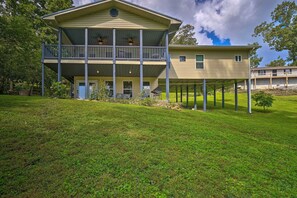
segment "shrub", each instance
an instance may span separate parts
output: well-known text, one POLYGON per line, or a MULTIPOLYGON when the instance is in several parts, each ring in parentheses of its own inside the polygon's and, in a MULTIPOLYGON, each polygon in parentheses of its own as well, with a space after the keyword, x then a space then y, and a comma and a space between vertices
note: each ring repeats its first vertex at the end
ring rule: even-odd
POLYGON ((28 82, 24 81, 17 81, 19 82, 15 83, 15 87, 17 91, 26 90, 30 90, 30 84, 28 82))
POLYGON ((272 94, 266 93, 264 91, 260 91, 260 92, 253 94, 252 99, 256 102, 255 106, 258 106, 263 107, 264 110, 266 110, 266 108, 271 107, 273 103, 274 100, 272 94))
POLYGON ((153 106, 153 105, 155 102, 155 100, 151 98, 145 98, 140 100, 139 99, 139 104, 145 106, 153 106))
POLYGON ((66 85, 60 82, 54 82, 50 88, 51 90, 51 97, 60 98, 68 98, 69 96, 69 90, 66 85))

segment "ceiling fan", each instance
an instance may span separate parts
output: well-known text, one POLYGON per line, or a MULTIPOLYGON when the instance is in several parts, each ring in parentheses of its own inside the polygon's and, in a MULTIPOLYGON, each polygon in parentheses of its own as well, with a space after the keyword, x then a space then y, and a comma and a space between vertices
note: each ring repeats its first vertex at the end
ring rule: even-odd
POLYGON ((135 45, 137 45, 136 41, 136 37, 134 36, 126 36, 128 37, 123 37, 123 40, 128 42, 129 47, 130 46, 135 45))
POLYGON ((109 37, 105 36, 100 35, 102 34, 98 34, 92 38, 96 39, 97 43, 97 44, 101 45, 106 44, 108 43, 108 39, 107 38, 109 37))

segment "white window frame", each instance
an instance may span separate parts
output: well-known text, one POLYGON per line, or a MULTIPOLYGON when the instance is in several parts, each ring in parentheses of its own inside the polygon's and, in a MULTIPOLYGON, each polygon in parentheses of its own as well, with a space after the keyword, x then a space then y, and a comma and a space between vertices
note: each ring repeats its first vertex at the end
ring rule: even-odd
MULTIPOLYGON (((150 86, 149 91, 148 93, 149 95, 150 98, 151 88, 151 82, 149 81, 143 81, 143 90, 145 90, 144 87, 144 83, 149 83, 149 88, 150 86)), ((133 87, 133 84, 132 85, 133 87)))
POLYGON ((186 62, 187 61, 187 57, 184 55, 180 55, 179 58, 179 62, 186 62), (181 61, 181 57, 185 57, 184 61, 181 61))
POLYGON ((266 70, 258 70, 258 76, 265 76, 266 74, 266 70))
POLYGON ((284 69, 284 75, 288 74, 292 74, 292 69, 284 69))
MULTIPOLYGON (((106 86, 107 86, 107 82, 112 82, 113 84, 113 80, 106 80, 104 81, 105 85, 106 86)), ((113 97, 113 86, 112 89, 112 96, 110 97, 113 97)), ((109 89, 109 91, 110 91, 110 90, 109 89)))
POLYGON ((196 54, 195 57, 195 69, 198 70, 204 70, 205 68, 205 55, 203 54, 196 54), (197 56, 203 56, 203 61, 197 61, 197 56), (203 68, 197 68, 197 63, 203 63, 203 68))
POLYGON ((131 98, 133 98, 134 95, 133 90, 133 81, 131 80, 123 80, 122 83, 122 92, 124 95, 124 82, 131 82, 132 84, 131 92, 132 94, 131 98))
POLYGON ((234 56, 234 61, 238 63, 242 62, 242 55, 241 54, 237 54, 235 55, 234 56), (240 61, 235 60, 237 59, 235 58, 240 57, 240 61))

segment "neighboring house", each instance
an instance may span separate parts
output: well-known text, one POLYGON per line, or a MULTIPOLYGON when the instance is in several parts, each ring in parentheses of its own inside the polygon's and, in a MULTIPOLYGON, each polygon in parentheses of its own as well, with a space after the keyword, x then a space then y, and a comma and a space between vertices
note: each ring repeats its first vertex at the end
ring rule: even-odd
MULTIPOLYGON (((149 95, 160 89, 166 93, 166 98, 169 102, 170 91, 176 92, 184 87, 184 91, 194 90, 195 94, 199 86, 203 88, 204 100, 204 110, 206 110, 207 96, 207 87, 224 90, 224 86, 245 81, 249 82, 249 53, 253 46, 183 46, 168 45, 178 30, 182 21, 122 0, 103 0, 100 1, 46 15, 42 18, 58 32, 58 45, 43 44, 43 71, 45 65, 58 73, 58 81, 61 81, 62 76, 74 84, 74 97, 84 99, 89 97, 92 91, 97 90, 99 79, 105 82, 110 91, 110 97, 137 97, 144 91, 149 95)), ((237 91, 235 91, 235 108, 237 108, 237 91)), ((224 93, 221 100, 224 107, 224 93)), ((250 95, 248 106, 250 113, 250 95)), ((178 95, 175 100, 178 101, 178 95)), ((194 107, 196 108, 196 99, 194 107)))
POLYGON ((292 88, 296 87, 297 89, 297 66, 284 66, 282 67, 260 67, 252 69, 251 72, 252 89, 267 89, 286 88, 292 88))

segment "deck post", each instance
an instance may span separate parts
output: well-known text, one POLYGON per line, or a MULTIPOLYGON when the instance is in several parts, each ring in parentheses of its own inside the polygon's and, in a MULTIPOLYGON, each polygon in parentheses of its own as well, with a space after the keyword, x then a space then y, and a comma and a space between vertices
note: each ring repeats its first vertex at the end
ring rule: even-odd
POLYGON ((112 52, 113 56, 113 98, 116 99, 116 29, 113 29, 113 54, 112 52))
POLYGON ((194 84, 194 110, 197 110, 197 95, 196 84, 194 84))
POLYGON ((62 28, 58 28, 58 70, 57 68, 58 72, 58 82, 61 82, 61 70, 62 72, 61 66, 62 50, 62 28))
POLYGON ((206 112, 207 108, 207 92, 206 83, 206 79, 203 79, 203 111, 206 112))
POLYGON ((181 84, 180 89, 181 95, 180 96, 180 100, 182 104, 183 101, 183 88, 181 84))
POLYGON ((166 55, 166 99, 169 103, 170 99, 170 98, 169 91, 170 93, 169 78, 170 63, 169 48, 169 36, 168 31, 166 31, 165 35, 165 39, 166 55))
POLYGON ((85 61, 85 99, 88 99, 89 97, 89 87, 88 72, 88 28, 85 28, 85 44, 84 49, 85 47, 84 51, 85 59, 84 63, 85 61))
POLYGON ((251 83, 249 79, 246 80, 247 84, 247 101, 248 113, 251 113, 251 83))
POLYGON ((142 94, 143 88, 143 30, 139 30, 140 40, 140 94, 142 94))
POLYGON ((254 80, 254 90, 258 89, 257 88, 257 79, 255 75, 254 80))
POLYGON ((214 85, 214 107, 216 107, 216 85, 214 85))
POLYGON ((249 77, 247 81, 247 87, 248 85, 247 90, 248 101, 247 99, 248 103, 248 113, 252 114, 250 113, 252 113, 252 109, 251 104, 252 106, 251 99, 251 66, 250 68, 251 62, 249 57, 249 77))
POLYGON ((42 91, 41 95, 44 96, 45 94, 45 87, 44 89, 45 81, 45 73, 44 58, 44 46, 45 48, 44 43, 42 43, 42 57, 41 61, 42 65, 42 81, 41 83, 42 91))
POLYGON ((225 108, 225 87, 223 83, 222 86, 222 108, 225 108))
POLYGON ((72 98, 73 84, 74 83, 70 82, 70 94, 69 92, 70 98, 72 98))
POLYGON ((177 85, 175 86, 176 90, 176 104, 178 101, 178 86, 177 85))
POLYGON ((235 79, 234 85, 235 99, 235 111, 238 111, 238 87, 237 82, 235 79))
POLYGON ((186 90, 186 107, 188 108, 189 92, 188 84, 187 83, 186 90))

